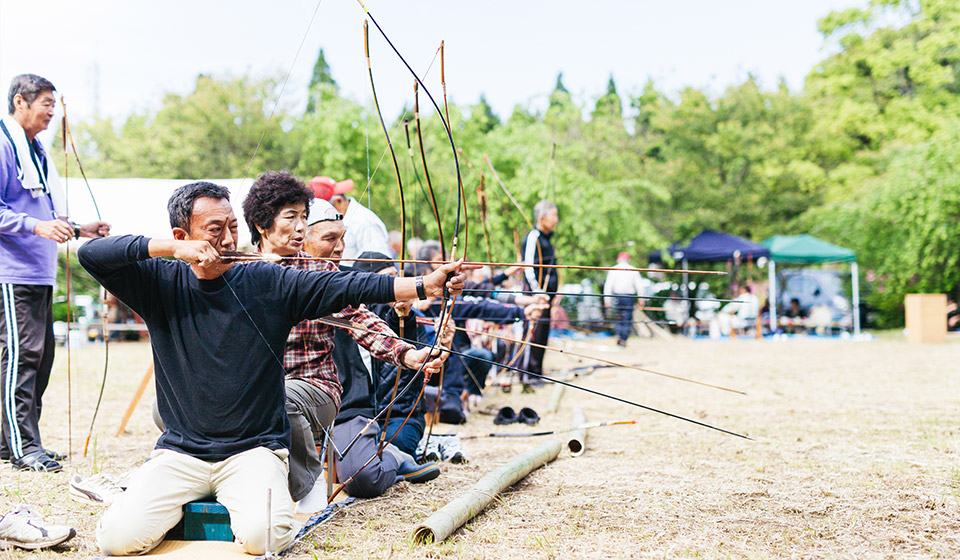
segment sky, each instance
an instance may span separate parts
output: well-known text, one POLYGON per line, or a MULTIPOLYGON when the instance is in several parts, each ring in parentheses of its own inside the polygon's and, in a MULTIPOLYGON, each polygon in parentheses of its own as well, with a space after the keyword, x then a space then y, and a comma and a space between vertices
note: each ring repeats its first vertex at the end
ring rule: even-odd
MULTIPOLYGON (((793 91, 800 89, 807 72, 830 52, 816 28, 817 20, 831 11, 867 4, 865 0, 620 0, 488 0, 476 3, 457 0, 367 0, 366 6, 417 73, 425 72, 441 41, 445 40, 447 89, 452 103, 473 104, 483 94, 499 116, 507 118, 516 104, 543 108, 559 72, 576 101, 591 102, 603 92, 612 74, 622 97, 639 93, 648 80, 669 94, 691 85, 717 94, 753 74, 764 88, 774 89, 782 77, 793 91)), ((49 78, 64 97, 73 121, 96 114, 123 117, 136 110, 158 108, 165 92, 190 93, 198 73, 220 76, 289 76, 281 101, 301 110, 317 53, 321 47, 343 94, 365 103, 371 98, 363 47, 364 10, 356 0, 293 0, 167 0, 163 2, 46 0, 41 3, 0 0, 0 83, 5 89, 14 75, 30 72, 49 78)), ((383 114, 395 116, 412 96, 412 77, 371 24, 371 58, 383 114)), ((435 95, 440 95, 438 60, 424 81, 435 95)))

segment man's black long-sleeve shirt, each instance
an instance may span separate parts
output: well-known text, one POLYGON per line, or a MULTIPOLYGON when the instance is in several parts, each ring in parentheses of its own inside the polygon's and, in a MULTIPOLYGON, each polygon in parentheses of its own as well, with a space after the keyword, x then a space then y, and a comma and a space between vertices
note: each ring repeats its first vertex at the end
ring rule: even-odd
POLYGON ((120 236, 90 240, 77 251, 81 264, 98 282, 141 316, 149 329, 153 352, 159 412, 167 428, 157 442, 157 448, 167 448, 208 461, 218 461, 259 446, 275 449, 289 448, 290 430, 284 407, 284 370, 280 361, 290 329, 302 320, 318 318, 354 305, 392 301, 394 297, 393 277, 378 274, 301 271, 264 262, 235 265, 213 280, 199 280, 185 262, 149 257, 147 237, 120 236))

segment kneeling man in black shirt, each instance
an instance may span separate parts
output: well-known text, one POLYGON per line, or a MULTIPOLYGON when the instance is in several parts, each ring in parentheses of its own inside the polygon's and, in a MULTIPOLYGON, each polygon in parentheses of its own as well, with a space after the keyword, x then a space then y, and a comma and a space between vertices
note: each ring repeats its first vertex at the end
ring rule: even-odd
MULTIPOLYGON (((235 539, 250 555, 281 551, 291 544, 299 530, 287 484, 290 429, 284 407, 284 371, 281 359, 290 329, 303 320, 316 318, 364 303, 382 303, 441 295, 445 284, 452 295, 461 292, 465 276, 456 262, 420 278, 395 278, 379 274, 302 271, 266 262, 235 264, 222 261, 220 252, 236 249, 237 222, 225 187, 203 182, 177 188, 167 205, 174 239, 164 240, 132 235, 91 240, 78 250, 81 265, 108 290, 141 316, 150 330, 159 413, 166 427, 148 461, 137 471, 123 495, 104 514, 97 528, 98 544, 106 555, 140 554, 156 546, 180 518, 184 503, 212 496, 228 509, 235 539), (269 516, 266 508, 268 493, 272 496, 269 516)), ((423 371, 439 370, 440 359, 430 361, 423 371)))

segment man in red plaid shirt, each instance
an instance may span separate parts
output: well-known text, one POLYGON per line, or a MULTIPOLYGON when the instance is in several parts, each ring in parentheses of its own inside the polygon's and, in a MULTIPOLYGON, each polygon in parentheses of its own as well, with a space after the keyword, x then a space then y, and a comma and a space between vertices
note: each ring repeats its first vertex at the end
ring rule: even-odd
MULTIPOLYGON (((339 408, 342 389, 333 357, 334 327, 320 320, 308 320, 300 323, 290 332, 283 358, 286 374, 287 412, 291 426, 290 491, 300 513, 313 513, 326 505, 323 485, 315 485, 322 472, 322 461, 317 453, 315 441, 332 425, 339 408)), ((298 179, 285 172, 268 172, 260 176, 252 186, 243 204, 244 216, 250 229, 253 242, 262 253, 311 258, 310 254, 302 251, 307 240, 307 227, 322 221, 342 221, 342 216, 326 201, 318 199, 298 179)), ((361 305, 357 308, 349 307, 331 316, 365 329, 344 329, 374 357, 402 368, 422 370, 428 375, 439 371, 443 361, 441 357, 427 358, 431 348, 418 349, 400 340, 384 321, 361 305)), ((311 239, 318 256, 339 258, 343 249, 343 228, 324 228, 323 239, 311 239)), ((320 271, 339 270, 335 262, 315 259, 281 261, 286 265, 303 270, 320 271)))

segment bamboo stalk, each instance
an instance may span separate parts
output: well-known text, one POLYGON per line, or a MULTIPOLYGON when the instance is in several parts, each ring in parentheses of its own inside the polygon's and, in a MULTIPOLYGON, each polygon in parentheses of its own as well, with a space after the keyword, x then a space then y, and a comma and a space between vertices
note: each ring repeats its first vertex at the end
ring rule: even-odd
POLYGON ((555 413, 558 411, 560 403, 565 391, 565 386, 561 385, 554 385, 554 386, 549 402, 547 406, 547 411, 551 413, 555 413))
POLYGON ((583 409, 579 407, 573 407, 573 427, 577 428, 570 433, 567 444, 571 457, 577 457, 583 454, 585 450, 585 446, 587 431, 585 427, 586 419, 583 409))
POLYGON ((514 438, 539 437, 564 433, 568 433, 582 429, 586 430, 601 427, 617 425, 628 425, 636 424, 636 420, 621 420, 619 421, 605 421, 579 425, 561 429, 528 433, 519 432, 509 433, 494 433, 463 435, 459 436, 461 440, 488 438, 514 438))
POLYGON ((465 523, 481 512, 502 491, 518 482, 534 470, 555 459, 559 454, 561 443, 556 439, 552 439, 518 456, 505 465, 485 475, 470 489, 459 497, 447 504, 416 527, 413 535, 414 541, 423 544, 443 541, 465 523))

